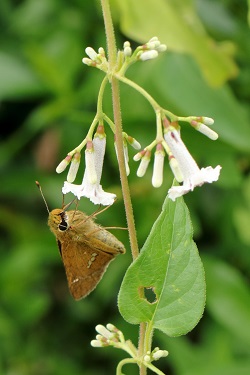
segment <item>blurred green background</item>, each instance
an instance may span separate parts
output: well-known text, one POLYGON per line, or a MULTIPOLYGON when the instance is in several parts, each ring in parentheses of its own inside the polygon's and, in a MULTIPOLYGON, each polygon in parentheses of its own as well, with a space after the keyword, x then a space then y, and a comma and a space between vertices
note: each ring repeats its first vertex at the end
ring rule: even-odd
MULTIPOLYGON (((63 0, 1 0, 0 7, 0 118, 1 124, 0 157, 1 178, 0 191, 0 374, 15 375, 114 374, 117 361, 125 357, 123 353, 111 348, 93 349, 89 341, 95 337, 95 325, 111 322, 119 327, 136 345, 138 327, 129 325, 120 318, 117 306, 117 295, 122 278, 131 260, 130 252, 115 259, 95 291, 84 300, 75 303, 68 291, 64 271, 55 240, 47 226, 47 212, 34 180, 40 181, 50 209, 61 207, 62 201, 61 188, 66 175, 55 174, 56 166, 84 137, 95 114, 97 93, 103 74, 80 63, 86 46, 105 47, 105 35, 100 6, 97 1, 74 0, 70 2, 63 0)), ((200 166, 222 164, 221 178, 217 183, 197 189, 185 197, 194 224, 194 236, 204 262, 207 281, 207 306, 202 320, 188 336, 176 338, 168 338, 160 332, 155 332, 154 345, 169 350, 170 356, 158 362, 160 369, 170 375, 248 375, 250 371, 250 160, 250 34, 247 22, 247 0, 137 0, 112 0, 111 4, 119 48, 130 38, 133 47, 144 42, 156 34, 169 50, 156 60, 135 64, 128 73, 129 78, 133 79, 149 91, 161 105, 178 115, 203 115, 215 118, 214 130, 221 136, 215 143, 183 123, 182 130, 183 139, 200 166)), ((144 243, 172 182, 172 176, 166 161, 163 186, 157 190, 151 187, 152 162, 144 179, 136 178, 137 163, 133 161, 134 150, 130 149, 131 173, 129 177, 140 246, 144 243)), ((124 130, 145 146, 155 137, 155 118, 148 103, 130 88, 121 86, 121 94, 124 130)), ((126 226, 112 135, 106 128, 108 144, 102 182, 104 189, 117 193, 118 201, 97 219, 105 226, 126 226)), ((96 208, 83 198, 79 208, 91 214, 96 208)), ((129 248, 127 233, 115 230, 115 235, 129 248)), ((112 117, 110 97, 107 89, 104 109, 112 117)), ((137 367, 129 366, 123 372, 134 375, 138 373, 137 367)), ((82 162, 77 182, 80 183, 84 166, 82 162)))

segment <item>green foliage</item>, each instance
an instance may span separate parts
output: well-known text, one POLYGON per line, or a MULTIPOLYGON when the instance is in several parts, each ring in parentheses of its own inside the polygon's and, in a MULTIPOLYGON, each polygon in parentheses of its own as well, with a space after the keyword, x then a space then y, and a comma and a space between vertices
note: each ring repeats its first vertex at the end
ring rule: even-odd
POLYGON ((182 198, 173 203, 169 198, 166 198, 161 214, 155 223, 136 261, 131 264, 126 273, 120 290, 118 302, 121 314, 127 321, 133 324, 143 322, 148 322, 150 327, 159 329, 170 336, 177 336, 185 334, 195 326, 203 313, 205 301, 205 280, 203 267, 195 244, 192 239, 193 232, 188 210, 182 198), (144 289, 151 289, 154 294, 154 299, 150 302, 144 294, 144 289))
MULTIPOLYGON (((105 37, 101 12, 95 2, 74 0, 13 1, 3 0, 0 4, 1 35, 0 72, 0 118, 1 124, 0 157, 1 178, 0 191, 0 291, 0 373, 6 375, 54 375, 73 374, 102 375, 114 373, 116 364, 124 355, 117 350, 91 348, 89 342, 95 337, 94 325, 111 322, 116 325, 136 344, 138 339, 138 326, 126 324, 119 314, 116 305, 116 297, 125 272, 131 261, 129 253, 115 260, 93 294, 81 302, 74 302, 68 292, 64 271, 55 241, 46 224, 47 214, 34 180, 40 181, 50 208, 61 207, 61 187, 66 175, 56 176, 55 168, 68 152, 84 138, 95 113, 97 93, 103 74, 83 65, 84 48, 90 45, 94 48, 105 47, 105 37)), ((115 17, 119 49, 130 36, 134 44, 156 35, 168 44, 169 51, 158 59, 136 65, 128 72, 130 77, 147 89, 163 105, 179 115, 202 114, 215 118, 214 130, 219 133, 219 141, 212 142, 188 127, 182 126, 183 139, 200 166, 221 164, 223 168, 218 183, 199 188, 185 197, 194 227, 194 237, 204 262, 207 285, 207 305, 204 316, 193 332, 184 337, 170 338, 155 329, 154 344, 170 351, 170 356, 158 362, 162 371, 176 375, 248 375, 250 370, 249 327, 249 284, 250 276, 249 201, 250 191, 249 176, 250 164, 249 127, 250 75, 249 27, 247 23, 247 0, 200 0, 196 2, 185 1, 143 2, 137 13, 138 2, 112 0, 112 9, 115 17), (166 12, 166 7, 171 10, 172 19, 166 12)), ((164 185, 157 190, 151 187, 152 165, 142 180, 136 177, 137 164, 132 160, 133 152, 129 149, 131 172, 129 178, 140 246, 142 247, 159 212, 172 180, 172 175, 166 162, 164 173, 164 185)), ((121 93, 124 129, 146 146, 155 133, 154 115, 146 101, 130 88, 121 85, 121 93)), ((103 177, 103 187, 118 194, 118 203, 97 218, 103 226, 125 226, 113 139, 107 131, 108 146, 103 177)), ((80 208, 90 214, 96 209, 85 200, 80 202, 80 208)), ((129 250, 129 245, 125 231, 114 232, 129 250)), ((112 116, 108 91, 104 109, 112 116)), ((138 375, 137 369, 130 366, 123 371, 138 375)))
POLYGON ((237 74, 237 68, 231 56, 231 51, 234 46, 230 43, 222 43, 215 45, 207 34, 199 18, 192 0, 185 1, 143 0, 139 0, 134 3, 133 0, 115 0, 119 11, 119 19, 122 31, 130 38, 140 43, 144 42, 152 37, 152 35, 157 35, 162 42, 166 44, 170 50, 190 54, 194 57, 210 84, 218 86, 237 74), (182 28, 177 26, 182 24, 182 28))

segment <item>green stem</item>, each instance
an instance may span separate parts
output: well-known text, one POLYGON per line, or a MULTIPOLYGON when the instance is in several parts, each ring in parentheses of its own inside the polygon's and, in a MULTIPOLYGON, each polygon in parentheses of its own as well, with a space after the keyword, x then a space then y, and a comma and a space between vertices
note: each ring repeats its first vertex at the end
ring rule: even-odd
POLYGON ((112 72, 115 66, 116 66, 117 50, 116 45, 115 36, 112 19, 109 2, 109 0, 101 0, 101 5, 102 9, 105 28, 106 36, 107 46, 109 61, 109 72, 112 72))
MULTIPOLYGON (((126 173, 124 153, 123 146, 122 123, 120 103, 119 82, 113 74, 111 80, 113 105, 114 121, 116 128, 116 140, 118 160, 122 190, 123 193, 125 209, 128 227, 131 249, 133 259, 138 258, 139 252, 137 238, 130 192, 128 181, 126 173)), ((108 0, 101 0, 104 21, 106 33, 109 59, 109 71, 110 73, 114 72, 116 64, 116 55, 117 51, 113 26, 110 8, 108 0)), ((141 364, 140 367, 140 375, 146 375, 146 367, 141 364)), ((140 335, 139 342, 144 342, 144 336, 140 335)), ((133 359, 130 360, 134 363, 133 359)))
POLYGON ((121 360, 118 365, 116 371, 116 375, 123 375, 122 370, 123 365, 131 363, 135 364, 136 362, 137 364, 137 360, 132 358, 126 358, 122 360, 121 360))
POLYGON ((152 343, 153 329, 152 325, 152 321, 148 323, 146 328, 145 335, 145 349, 144 347, 145 352, 151 352, 152 348, 151 347, 152 343))
POLYGON ((146 366, 152 371, 159 375, 165 375, 165 374, 151 363, 146 364, 146 366))
POLYGON ((102 107, 104 91, 107 83, 108 82, 108 78, 106 74, 101 84, 99 91, 97 103, 97 115, 98 117, 102 117, 103 115, 103 111, 102 107))
POLYGON ((157 129, 156 140, 157 142, 161 142, 163 140, 162 123, 161 115, 161 111, 157 111, 156 114, 156 123, 157 129))
MULTIPOLYGON (((137 258, 139 254, 136 232, 129 186, 127 177, 126 172, 123 145, 122 124, 120 103, 119 84, 118 80, 112 74, 111 79, 112 94, 113 104, 114 122, 116 127, 116 138, 117 152, 120 174, 121 183, 127 220, 130 239, 131 248, 133 259, 137 258)), ((109 58, 109 72, 113 72, 115 68, 116 64, 116 47, 115 38, 109 3, 109 0, 101 0, 104 21, 106 33, 108 49, 109 58)))
POLYGON ((105 114, 104 113, 103 119, 107 122, 114 134, 115 134, 115 125, 111 119, 105 114))
POLYGON ((117 152, 120 174, 121 183, 123 195, 126 214, 131 248, 132 256, 134 261, 138 257, 139 253, 137 238, 134 220, 132 204, 130 195, 130 191, 127 177, 126 173, 124 153, 123 146, 123 142, 122 127, 120 106, 119 91, 119 82, 115 79, 112 78, 111 84, 112 88, 113 104, 114 120, 116 127, 116 134, 115 132, 116 140, 117 152))

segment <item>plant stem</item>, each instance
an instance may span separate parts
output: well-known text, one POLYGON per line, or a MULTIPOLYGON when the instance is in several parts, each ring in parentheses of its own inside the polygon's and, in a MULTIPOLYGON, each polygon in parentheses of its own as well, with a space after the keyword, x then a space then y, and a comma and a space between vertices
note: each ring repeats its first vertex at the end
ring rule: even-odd
MULTIPOLYGON (((131 249, 132 255, 134 260, 138 257, 139 253, 137 238, 132 205, 129 186, 126 172, 123 145, 122 124, 119 86, 119 80, 113 75, 116 65, 116 58, 117 52, 114 32, 110 8, 108 0, 101 0, 104 22, 105 26, 109 59, 109 73, 111 77, 111 81, 113 105, 114 121, 116 128, 116 140, 118 159, 121 183, 124 200, 125 209, 128 227, 131 249)), ((144 347, 144 340, 145 326, 142 322, 139 340, 139 348, 144 347)), ((140 367, 140 375, 146 375, 146 367, 142 364, 140 367)))
POLYGON ((126 358, 122 360, 121 360, 118 365, 116 371, 116 375, 122 375, 123 373, 122 374, 122 369, 123 365, 131 363, 135 363, 134 364, 138 362, 135 359, 131 358, 126 358))
POLYGON ((108 78, 106 74, 101 84, 98 96, 97 105, 97 114, 99 117, 103 115, 103 111, 102 107, 104 91, 107 83, 108 82, 108 78))
POLYGON ((135 226, 132 205, 129 186, 127 177, 126 172, 124 154, 123 147, 122 124, 120 103, 119 86, 119 82, 112 73, 114 71, 116 64, 116 47, 115 38, 109 3, 109 0, 101 0, 103 14, 106 33, 108 50, 109 60, 109 72, 111 76, 111 80, 112 94, 113 104, 114 122, 116 126, 116 140, 118 159, 120 174, 121 183, 123 194, 128 227, 131 248, 133 259, 136 259, 139 253, 135 226))

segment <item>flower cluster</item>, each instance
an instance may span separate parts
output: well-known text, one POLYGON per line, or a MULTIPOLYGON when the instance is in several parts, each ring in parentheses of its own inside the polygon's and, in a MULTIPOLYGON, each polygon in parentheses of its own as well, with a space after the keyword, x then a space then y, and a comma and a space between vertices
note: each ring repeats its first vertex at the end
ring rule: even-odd
POLYGON ((98 324, 95 328, 97 332, 96 339, 91 341, 91 346, 96 347, 100 347, 113 346, 118 348, 122 348, 120 346, 125 344, 125 340, 122 332, 116 328, 113 324, 109 323, 105 326, 98 324))
POLYGON ((142 46, 138 47, 139 52, 137 52, 137 58, 143 61, 144 61, 158 57, 159 53, 164 52, 166 51, 167 47, 166 45, 161 43, 158 39, 157 37, 153 37, 147 43, 142 46))
MULTIPOLYGON (((97 325, 95 329, 97 332, 96 339, 91 341, 91 346, 96 347, 103 347, 112 346, 123 350, 127 352, 131 357, 135 359, 135 361, 141 362, 141 358, 138 358, 138 352, 137 350, 130 340, 125 340, 123 333, 119 330, 112 324, 108 323, 106 327, 102 325, 97 325)), ((148 351, 143 356, 143 361, 146 365, 161 358, 168 356, 169 352, 165 350, 161 350, 157 346, 152 352, 148 351)))
POLYGON ((169 353, 168 351, 164 350, 160 350, 159 347, 157 347, 151 352, 148 351, 144 357, 144 361, 148 363, 152 362, 153 361, 159 360, 160 358, 167 357, 169 353))
MULTIPOLYGON (((90 199, 94 204, 111 205, 116 198, 115 194, 104 191, 100 183, 106 146, 106 136, 104 129, 103 121, 107 122, 114 134, 116 133, 115 125, 102 110, 102 100, 104 88, 111 74, 123 82, 128 84, 144 95, 154 108, 156 115, 156 122, 157 132, 155 140, 134 156, 134 161, 141 161, 137 173, 138 178, 144 176, 150 162, 153 150, 155 148, 152 181, 152 185, 157 188, 163 184, 164 157, 168 154, 169 164, 177 182, 183 185, 171 187, 168 192, 169 198, 173 200, 206 183, 210 183, 218 180, 221 168, 218 164, 216 168, 208 167, 200 169, 181 139, 179 123, 183 121, 188 123, 196 130, 213 140, 218 139, 218 134, 209 127, 215 122, 211 118, 194 116, 184 117, 179 117, 160 107, 152 97, 142 88, 124 76, 127 69, 130 65, 138 61, 144 61, 156 58, 158 54, 165 51, 167 47, 159 41, 157 37, 153 37, 146 43, 137 47, 133 52, 128 40, 124 43, 123 50, 118 52, 116 68, 109 72, 109 64, 104 50, 101 46, 97 52, 91 47, 87 47, 85 51, 88 57, 82 59, 83 63, 97 68, 105 72, 106 76, 104 80, 98 96, 97 113, 85 139, 77 148, 70 152, 58 166, 56 170, 59 174, 70 164, 68 175, 62 190, 64 194, 71 192, 79 199, 84 196, 90 199), (86 145, 85 156, 85 171, 81 185, 73 184, 79 167, 81 156, 81 150, 86 145), (99 124, 93 138, 93 132, 98 122, 99 124)), ((137 150, 141 148, 140 143, 123 131, 123 146, 125 165, 127 176, 130 172, 128 149, 128 143, 137 150)), ((115 140, 115 149, 117 154, 116 142, 115 140)))
POLYGON ((103 125, 99 125, 93 140, 86 141, 85 160, 85 170, 82 182, 79 186, 72 183, 75 179, 79 167, 80 159, 80 153, 77 149, 72 152, 73 156, 68 154, 66 158, 60 163, 56 169, 57 173, 61 173, 67 166, 71 161, 71 163, 67 178, 62 189, 63 194, 71 192, 79 199, 82 197, 87 197, 95 204, 112 205, 117 195, 111 193, 105 192, 100 184, 104 159, 106 144, 106 136, 103 125))
MULTIPOLYGON (((141 162, 137 171, 138 178, 144 176, 151 159, 152 149, 155 147, 152 181, 152 185, 157 188, 161 186, 163 181, 164 160, 167 153, 169 164, 176 181, 183 184, 179 186, 174 186, 169 189, 168 194, 169 198, 173 200, 193 190, 196 186, 200 186, 206 183, 211 183, 218 180, 220 174, 221 166, 213 168, 211 166, 200 169, 181 139, 179 123, 175 122, 170 123, 165 116, 161 121, 163 135, 135 155, 133 160, 141 162)), ((67 178, 62 189, 63 194, 71 192, 79 199, 84 196, 88 198, 95 204, 110 205, 114 202, 116 195, 112 193, 105 192, 100 184, 106 146, 106 135, 104 131, 104 126, 99 124, 93 140, 86 141, 85 160, 85 171, 81 185, 73 184, 79 167, 81 156, 79 149, 76 149, 67 155, 65 159, 58 165, 56 172, 61 173, 71 162, 67 178)), ((218 135, 206 125, 214 123, 212 119, 205 117, 192 117, 184 118, 196 129, 213 140, 217 139, 218 135)), ((125 164, 127 175, 130 173, 129 163, 128 148, 128 143, 135 149, 139 150, 141 146, 134 138, 123 132, 123 144, 125 164)))
MULTIPOLYGON (((164 136, 155 141, 134 156, 135 161, 141 160, 137 173, 137 177, 142 177, 145 173, 149 164, 153 147, 156 147, 153 170, 152 183, 153 187, 161 187, 163 180, 163 172, 165 152, 168 154, 170 167, 176 179, 180 183, 184 183, 180 186, 175 186, 169 189, 168 194, 169 198, 173 200, 193 190, 196 186, 200 186, 206 183, 211 183, 218 180, 221 168, 218 164, 217 168, 208 167, 200 169, 183 142, 181 138, 179 124, 176 122, 170 123, 165 116, 162 120, 162 124, 164 131, 164 136)), ((194 128, 210 138, 210 139, 215 140, 219 137, 217 134, 206 125, 213 125, 213 119, 205 117, 195 117, 194 116, 185 118, 194 128)))
MULTIPOLYGON (((129 41, 124 42, 123 47, 123 51, 119 51, 118 63, 117 67, 117 71, 125 71, 129 66, 139 60, 144 61, 157 58, 160 52, 166 52, 167 46, 159 41, 157 37, 153 37, 146 43, 142 45, 137 47, 133 52, 131 47, 129 41)), ((86 47, 85 51, 88 57, 84 57, 82 60, 83 63, 89 66, 95 67, 107 73, 108 71, 108 62, 106 58, 104 48, 100 47, 97 52, 91 47, 86 47)))
POLYGON ((199 169, 199 168, 195 161, 190 154, 182 140, 178 131, 174 128, 170 128, 165 134, 164 138, 171 152, 170 157, 172 169, 176 179, 179 182, 183 182, 183 186, 174 186, 168 190, 168 194, 169 198, 173 200, 185 194, 190 191, 193 191, 194 187, 203 185, 205 183, 211 183, 218 180, 221 168, 219 165, 213 169, 211 166, 204 168, 199 169))
POLYGON ((92 47, 87 47, 85 50, 85 51, 88 56, 88 58, 83 58, 82 61, 85 64, 89 66, 95 67, 103 71, 107 72, 108 70, 108 62, 106 58, 104 49, 101 46, 98 50, 98 54, 92 47))
MULTIPOLYGON (((72 193, 79 199, 83 197, 89 198, 91 202, 95 204, 108 205, 112 205, 116 198, 115 194, 104 191, 101 184, 100 184, 106 147, 106 136, 103 123, 99 125, 93 139, 85 139, 80 146, 67 155, 65 159, 62 160, 56 169, 57 173, 63 172, 70 163, 70 166, 67 178, 62 189, 63 194, 72 193), (80 150, 86 142, 85 159, 85 170, 82 183, 78 185, 73 183, 79 168, 81 157, 80 150)), ((138 141, 123 131, 123 146, 127 176, 130 172, 129 167, 129 160, 127 146, 129 144, 135 149, 140 149, 141 147, 138 141)), ((116 148, 116 142, 115 144, 115 150, 116 148)))

